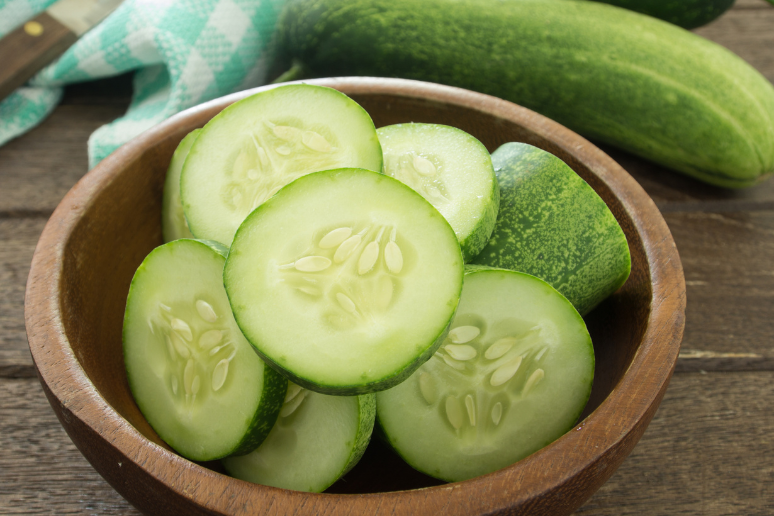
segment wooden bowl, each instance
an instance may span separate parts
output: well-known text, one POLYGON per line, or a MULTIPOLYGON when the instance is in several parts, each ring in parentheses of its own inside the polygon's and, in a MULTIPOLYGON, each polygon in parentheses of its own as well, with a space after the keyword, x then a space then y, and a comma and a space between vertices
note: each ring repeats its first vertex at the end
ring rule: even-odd
POLYGON ((558 155, 583 177, 609 205, 628 237, 632 258, 632 273, 625 286, 586 317, 598 360, 591 399, 580 423, 556 442, 508 468, 464 482, 445 484, 415 472, 374 441, 359 465, 324 494, 312 494, 255 485, 217 473, 217 464, 199 465, 175 455, 154 433, 131 398, 123 365, 121 334, 126 295, 134 271, 149 251, 162 243, 160 219, 163 180, 171 156, 179 141, 229 104, 261 89, 239 93, 187 110, 139 136, 105 159, 69 192, 46 225, 34 255, 26 293, 25 317, 30 347, 44 391, 67 433, 96 470, 125 498, 144 513, 165 515, 282 513, 305 514, 532 514, 559 515, 572 513, 610 477, 641 437, 664 395, 677 358, 684 325, 685 287, 681 263, 668 227, 650 198, 622 168, 589 142, 547 118, 503 100, 455 88, 407 80, 367 78, 342 78, 307 81, 339 89, 361 104, 371 114, 377 127, 402 122, 432 122, 456 126, 478 137, 491 151, 508 141, 527 142, 558 155))

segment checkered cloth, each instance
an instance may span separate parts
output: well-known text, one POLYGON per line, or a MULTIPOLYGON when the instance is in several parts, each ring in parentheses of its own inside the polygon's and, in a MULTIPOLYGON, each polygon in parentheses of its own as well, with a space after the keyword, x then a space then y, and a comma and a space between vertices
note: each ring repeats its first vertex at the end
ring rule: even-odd
MULTIPOLYGON (((266 80, 272 52, 271 43, 278 15, 284 0, 125 0, 123 4, 99 25, 86 34, 58 60, 40 72, 26 87, 22 87, 0 103, 0 145, 34 127, 52 111, 61 97, 61 85, 115 75, 135 69, 133 98, 126 115, 96 130, 88 140, 89 166, 92 167, 125 142, 173 114, 194 105, 229 93, 263 84, 266 80)), ((0 0, 0 37, 52 4, 53 0, 0 0)))

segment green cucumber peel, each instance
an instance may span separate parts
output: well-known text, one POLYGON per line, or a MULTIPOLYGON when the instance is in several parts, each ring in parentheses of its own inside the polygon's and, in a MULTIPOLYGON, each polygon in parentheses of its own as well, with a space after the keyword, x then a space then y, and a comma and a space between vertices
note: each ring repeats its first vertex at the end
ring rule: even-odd
POLYGON ((550 284, 570 300, 583 316, 624 284, 631 271, 631 258, 625 234, 605 203, 588 184, 560 159, 545 151, 523 143, 507 143, 496 150, 492 156, 500 186, 501 202, 497 222, 491 240, 473 262, 477 264, 520 271, 539 277, 550 284))

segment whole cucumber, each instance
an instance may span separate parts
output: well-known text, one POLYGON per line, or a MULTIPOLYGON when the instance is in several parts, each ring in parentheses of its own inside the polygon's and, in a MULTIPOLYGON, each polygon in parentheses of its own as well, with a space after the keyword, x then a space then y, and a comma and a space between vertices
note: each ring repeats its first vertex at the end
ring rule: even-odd
POLYGON ((547 116, 589 138, 613 145, 720 187, 743 187, 753 185, 774 171, 774 86, 736 55, 722 47, 666 22, 601 3, 553 0, 293 0, 287 6, 280 23, 281 43, 287 56, 300 60, 312 76, 363 75, 411 78, 462 87, 513 101, 547 116))
POLYGON ((605 3, 621 7, 661 19, 687 29, 697 28, 707 24, 714 20, 731 8, 735 0, 596 0, 605 3))

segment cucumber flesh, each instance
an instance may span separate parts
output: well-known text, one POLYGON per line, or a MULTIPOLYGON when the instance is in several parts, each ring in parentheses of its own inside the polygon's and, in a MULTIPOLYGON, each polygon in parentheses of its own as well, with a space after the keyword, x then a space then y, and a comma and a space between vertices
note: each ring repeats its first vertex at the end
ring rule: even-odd
POLYGON ((181 196, 186 218, 193 234, 198 238, 214 240, 230 246, 236 229, 249 213, 289 182, 310 172, 343 167, 359 167, 381 172, 382 153, 371 118, 359 105, 343 94, 330 88, 301 84, 278 87, 255 94, 228 107, 206 124, 197 138, 185 162, 181 178, 181 196))
POLYGON ((284 404, 277 422, 267 438, 259 448, 247 455, 230 457, 223 460, 223 465, 229 474, 239 479, 280 488, 312 492, 322 492, 353 467, 363 455, 372 434, 375 415, 375 396, 371 394, 356 396, 330 396, 307 390, 291 382, 284 404))
POLYGON ((594 369, 594 353, 591 340, 582 318, 567 300, 546 283, 532 276, 512 271, 473 267, 468 270, 458 311, 447 339, 435 355, 407 380, 394 388, 377 393, 377 420, 390 445, 414 468, 431 476, 448 481, 461 481, 503 468, 527 456, 555 440, 570 429, 581 413, 590 395, 594 369))
POLYGON ((185 218, 180 196, 180 177, 184 162, 201 129, 195 129, 182 139, 173 155, 166 175, 162 205, 162 231, 164 242, 168 242, 182 238, 193 238, 185 218))
POLYGON ((499 203, 499 188, 489 153, 482 143, 466 132, 453 127, 437 124, 408 123, 382 127, 376 131, 383 149, 385 174, 400 180, 419 193, 443 215, 455 231, 466 261, 473 259, 487 243, 495 224, 499 203))
POLYGON ((125 365, 130 388, 138 407, 159 436, 185 458, 200 461, 214 460, 236 453, 246 453, 257 447, 269 433, 279 413, 287 388, 287 381, 262 361, 242 335, 233 318, 222 284, 222 270, 227 250, 218 244, 185 239, 179 239, 156 248, 145 259, 137 270, 130 286, 123 326, 123 345, 125 365))
POLYGON ((464 267, 455 233, 441 214, 419 195, 401 182, 384 175, 361 169, 340 169, 310 174, 294 181, 249 215, 236 234, 222 275, 231 306, 240 329, 261 355, 294 382, 314 391, 330 394, 349 395, 378 391, 400 382, 433 353, 447 331, 459 299, 464 267))
POLYGON ((523 143, 507 143, 496 150, 492 157, 501 191, 502 202, 494 232, 488 244, 474 260, 476 264, 516 270, 539 277, 559 290, 583 316, 624 284, 631 271, 631 259, 626 236, 612 213, 605 203, 588 184, 560 159, 545 151, 523 143))

